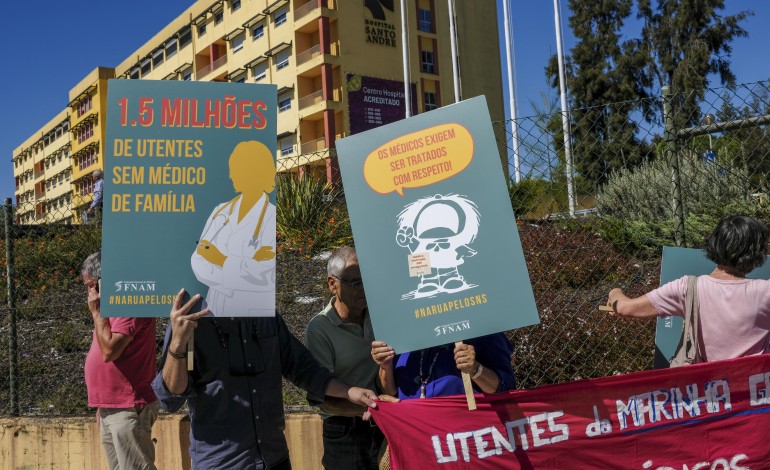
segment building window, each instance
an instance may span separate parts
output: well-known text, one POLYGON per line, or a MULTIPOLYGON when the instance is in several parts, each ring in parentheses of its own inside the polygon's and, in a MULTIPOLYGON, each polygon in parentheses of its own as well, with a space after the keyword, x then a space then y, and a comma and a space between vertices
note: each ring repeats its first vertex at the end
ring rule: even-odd
POLYGON ((152 63, 153 69, 164 62, 164 50, 163 48, 159 48, 159 49, 155 51, 152 57, 152 63))
POLYGON ((432 51, 421 51, 421 71, 425 73, 435 73, 434 62, 434 55, 432 51))
POLYGON ((245 35, 242 33, 234 37, 231 41, 231 48, 233 53, 237 52, 243 48, 245 35))
POLYGON ((290 109, 291 107, 291 97, 287 97, 285 98, 280 100, 279 103, 279 112, 282 112, 290 109))
POLYGON ((420 8, 418 11, 418 29, 423 32, 433 33, 433 31, 431 15, 431 11, 429 10, 420 8))
POLYGON ((149 57, 141 62, 141 71, 142 77, 143 77, 150 73, 151 69, 151 61, 149 57))
POLYGON ((92 107, 92 98, 90 95, 86 98, 85 98, 78 103, 78 117, 82 116, 84 114, 89 111, 92 107))
POLYGON ((241 7, 241 0, 232 0, 231 3, 231 11, 233 11, 233 12, 237 10, 241 7))
POLYGON ((294 151, 293 139, 288 138, 290 139, 281 140, 279 143, 280 152, 281 156, 285 156, 290 155, 295 152, 294 151))
POLYGON ((191 81, 192 79, 192 67, 189 67, 182 71, 182 80, 187 81, 191 81))
POLYGON ((267 61, 263 61, 256 65, 255 65, 253 69, 254 81, 258 82, 266 78, 267 68, 267 61))
POLYGON ((139 79, 140 75, 139 74, 139 66, 132 68, 129 74, 129 78, 132 79, 139 79))
POLYGON ((232 77, 230 81, 236 83, 244 83, 246 78, 246 74, 247 73, 243 72, 234 77, 232 77))
POLYGON ((264 24, 260 24, 260 25, 255 26, 252 31, 252 38, 255 40, 263 36, 264 34, 264 24))
POLYGON ((281 70, 289 65, 289 60, 291 53, 291 49, 287 48, 279 53, 274 58, 277 70, 281 70))
POLYGON ((200 37, 206 34, 206 25, 205 21, 204 21, 197 26, 198 36, 200 37))
POLYGON ((179 47, 180 49, 191 43, 192 39, 191 28, 189 27, 185 27, 179 34, 179 47))
POLYGON ((223 20, 223 11, 221 10, 214 14, 214 24, 220 24, 223 20))
POLYGON ((177 53, 178 49, 178 38, 174 38, 166 42, 165 48, 165 52, 166 60, 167 60, 175 54, 177 53))
POLYGON ((424 92, 424 110, 429 111, 433 110, 437 108, 436 93, 434 92, 424 92))
POLYGON ((89 138, 93 136, 94 128, 94 124, 92 120, 79 129, 78 136, 78 142, 81 143, 89 138))
POLYGON ((287 13, 285 8, 274 14, 274 26, 277 27, 285 23, 287 19, 287 13))

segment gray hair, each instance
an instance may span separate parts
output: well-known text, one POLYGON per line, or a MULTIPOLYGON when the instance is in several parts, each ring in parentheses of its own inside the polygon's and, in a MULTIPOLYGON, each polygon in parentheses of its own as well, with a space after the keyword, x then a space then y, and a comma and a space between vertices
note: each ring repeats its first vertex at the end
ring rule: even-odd
POLYGON ((97 280, 101 278, 101 251, 92 254, 87 257, 83 263, 81 269, 81 274, 89 277, 90 279, 97 280))
POLYGON ((99 169, 97 169, 93 171, 92 175, 95 179, 99 179, 103 178, 103 171, 99 169))
POLYGON ((357 256, 355 248, 346 246, 335 249, 330 256, 327 263, 327 272, 329 276, 340 277, 351 259, 357 259, 357 256))

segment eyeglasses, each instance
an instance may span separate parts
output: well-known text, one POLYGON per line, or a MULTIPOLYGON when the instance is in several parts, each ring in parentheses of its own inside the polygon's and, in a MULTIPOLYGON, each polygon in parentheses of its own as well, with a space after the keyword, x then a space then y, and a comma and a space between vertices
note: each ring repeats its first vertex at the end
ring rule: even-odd
POLYGON ((330 275, 339 281, 348 285, 355 288, 361 287, 363 282, 362 279, 360 279, 346 280, 334 275, 330 275))

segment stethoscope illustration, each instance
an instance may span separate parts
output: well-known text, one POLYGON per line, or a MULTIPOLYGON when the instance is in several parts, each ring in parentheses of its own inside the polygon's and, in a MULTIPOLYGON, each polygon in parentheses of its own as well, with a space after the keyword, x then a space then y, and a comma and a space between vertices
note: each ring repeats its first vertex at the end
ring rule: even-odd
MULTIPOLYGON (((201 240, 208 240, 211 244, 216 245, 215 241, 222 230, 228 225, 238 198, 242 195, 238 195, 226 204, 216 211, 204 228, 201 240), (207 237, 212 228, 218 220, 222 223, 219 226, 210 238, 207 237)), ((260 242, 259 237, 269 202, 267 195, 265 193, 265 201, 262 208, 259 219, 248 245, 249 247, 258 248, 260 242)), ((200 241, 195 242, 200 244, 200 241)))

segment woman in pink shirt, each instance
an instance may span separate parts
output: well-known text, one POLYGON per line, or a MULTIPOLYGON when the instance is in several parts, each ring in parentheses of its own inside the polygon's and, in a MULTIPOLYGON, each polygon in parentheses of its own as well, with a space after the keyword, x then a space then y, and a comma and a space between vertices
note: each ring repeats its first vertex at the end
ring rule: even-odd
MULTIPOLYGON (((698 277, 697 286, 700 321, 699 356, 706 362, 762 354, 770 351, 770 281, 745 278, 747 274, 764 263, 767 254, 768 228, 765 224, 747 216, 727 216, 721 220, 709 237, 706 249, 706 257, 718 265, 711 274, 698 277)), ((609 292, 608 304, 614 309, 609 315, 640 318, 658 316, 684 316, 687 281, 687 275, 664 285, 642 296, 632 299, 628 297, 618 287, 609 292)))

